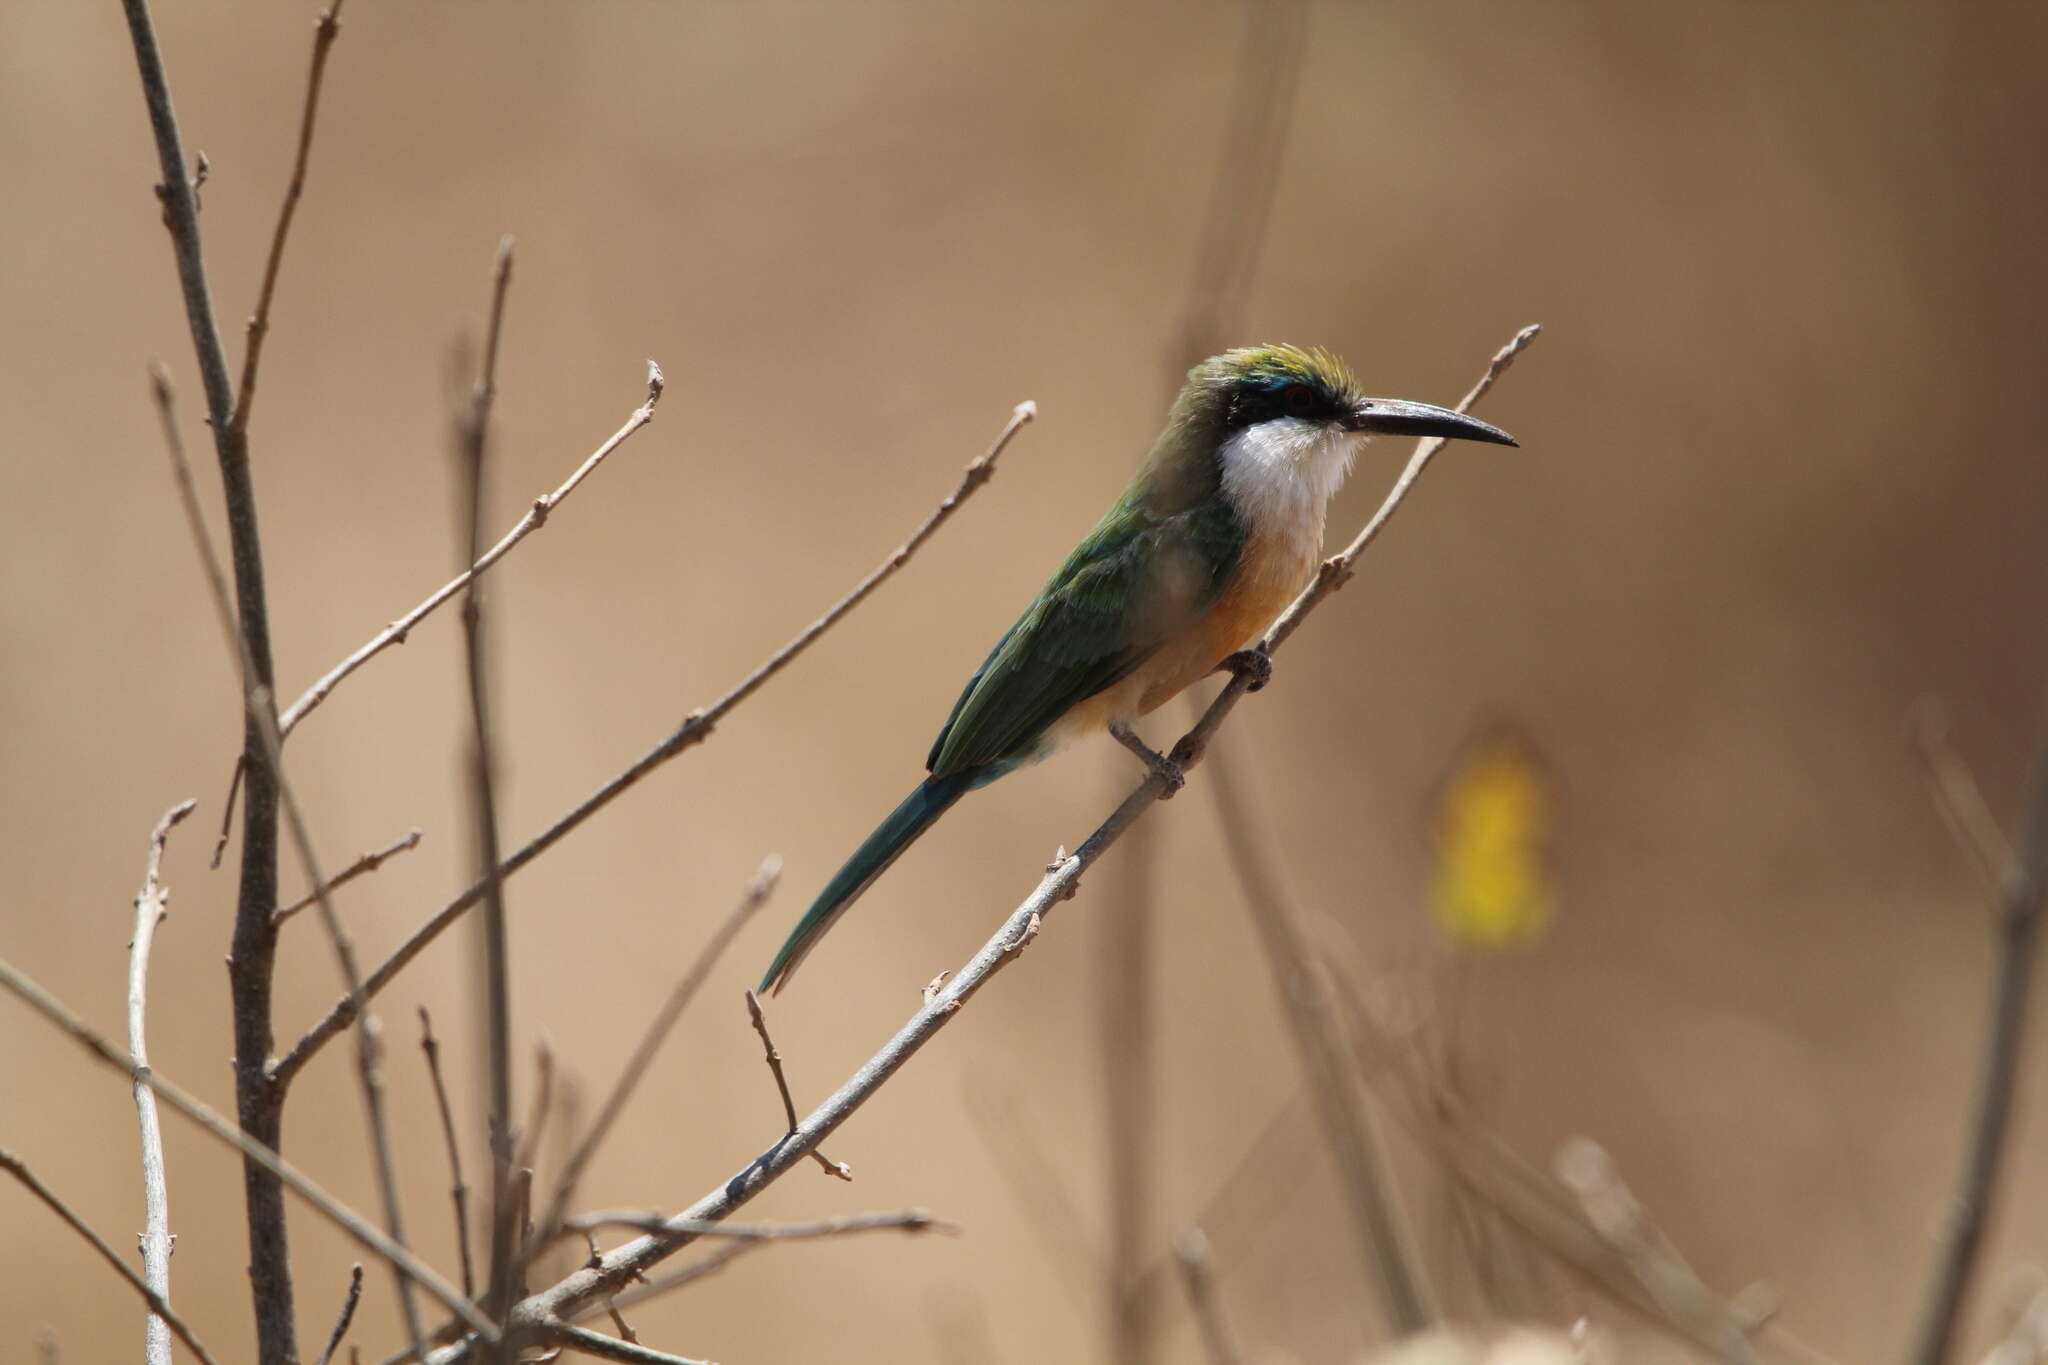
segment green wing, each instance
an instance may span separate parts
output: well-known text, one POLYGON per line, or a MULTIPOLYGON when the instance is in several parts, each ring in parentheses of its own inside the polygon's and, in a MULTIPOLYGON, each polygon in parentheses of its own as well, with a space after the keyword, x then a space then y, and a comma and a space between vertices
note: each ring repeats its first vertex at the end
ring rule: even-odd
POLYGON ((1215 499, 1164 516, 1150 510, 1136 490, 1127 494, 1068 558, 966 686, 933 747, 926 766, 939 777, 980 765, 1028 758, 1048 728, 1074 705, 1124 679, 1215 601, 1235 569, 1245 533, 1225 504, 1215 499))

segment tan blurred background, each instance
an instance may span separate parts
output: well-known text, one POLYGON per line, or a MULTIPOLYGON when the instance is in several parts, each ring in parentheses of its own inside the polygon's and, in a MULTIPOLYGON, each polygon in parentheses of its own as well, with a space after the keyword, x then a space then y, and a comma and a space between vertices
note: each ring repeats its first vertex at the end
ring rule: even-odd
MULTIPOLYGON (((1930 699, 2008 823, 2041 732, 2048 560, 2039 540, 2045 25, 2037 6, 1320 5, 1244 336, 1336 348, 1377 392, 1449 403, 1519 325, 1548 330, 1484 410, 1523 439, 1521 452, 1452 447, 1350 588, 1311 622, 1230 728, 1295 893, 1366 984, 1430 974, 1428 802, 1474 728, 1507 716, 1536 738, 1564 790, 1560 918, 1534 951, 1464 963, 1461 1028, 1476 1099, 1533 1161, 1578 1132, 1601 1140, 1710 1284, 1774 1286, 1787 1328, 1843 1361, 1902 1354, 1965 1129, 1993 946, 1987 886, 1932 804, 1909 734, 1930 699)), ((625 419, 652 355, 671 383, 658 420, 495 574, 509 838, 521 840, 738 678, 896 545, 1024 397, 1042 405, 993 484, 885 591, 719 730, 511 884, 522 1055, 544 1034, 590 1096, 764 853, 787 859, 786 886, 721 969, 585 1187, 588 1204, 683 1205, 760 1151, 780 1119, 738 996, 835 863, 910 784, 959 681, 1120 485, 1154 429, 1244 25, 1236 5, 357 4, 346 16, 252 429, 282 688, 288 696, 445 577, 456 559, 440 397, 449 337, 478 323, 498 235, 519 239, 499 402, 499 526, 625 419)), ((155 956, 152 1051, 158 1069, 230 1108, 224 971, 233 880, 204 866, 239 728, 232 684, 146 402, 145 363, 171 364, 194 449, 206 448, 127 33, 107 3, 0 7, 0 404, 12 457, 0 524, 0 715, 6 738, 0 952, 117 1035, 130 913, 149 826, 177 798, 200 799, 165 865, 175 899, 155 956)), ((1100 955, 1120 883, 1115 853, 1029 954, 827 1147, 857 1183, 796 1171, 752 1210, 789 1218, 921 1204, 966 1226, 963 1238, 792 1244, 635 1316, 648 1342, 725 1362, 1105 1359, 1100 955), (1020 1184, 993 1121, 1046 1168, 1020 1184)), ((1134 765, 1107 745, 1027 773, 968 802, 847 919, 772 1013, 800 1103, 836 1085, 1104 811, 1134 765)), ((1157 1241, 1196 1216, 1301 1084, 1199 780, 1155 819, 1160 1069, 1157 1241)), ((458 635, 451 612, 350 682, 292 743, 291 767, 330 865, 422 825, 424 845, 344 896, 366 952, 382 953, 469 876, 460 820, 458 635)), ((161 5, 158 19, 187 144, 211 159, 202 224, 232 357, 287 167, 312 5, 161 5)), ((1303 1120, 1287 1160, 1253 1177, 1266 1213, 1211 1229, 1232 1313, 1256 1360, 1344 1361, 1369 1344, 1369 1299, 1319 1134, 1303 1120)), ((128 1090, 16 1005, 0 1006, 0 1136, 124 1249, 142 1214, 128 1090)), ((88 1252, 12 1186, 0 1190, 0 1359, 24 1359, 46 1325, 72 1362, 135 1357, 141 1318, 88 1252)), ((175 1301, 227 1359, 251 1351, 237 1168, 169 1117, 175 1301)), ((413 1007, 427 1001, 470 1075, 468 938, 451 934, 383 998, 411 1222, 438 1264, 454 1263, 413 1007)), ((286 1118, 287 1152, 339 1193, 372 1203, 345 1046, 302 1077, 286 1118)), ((2047 1254, 2039 1088, 2024 1104, 1971 1344, 2014 1266, 2047 1254)), ((317 1353, 353 1250, 294 1205, 302 1346, 317 1353)), ((310 920, 285 934, 279 1034, 294 1038, 338 991, 331 956, 310 920)), ((1615 1310, 1553 1278, 1532 1311, 1557 1324, 1584 1310, 1634 1352, 1660 1350, 1615 1310)), ((1332 529, 1357 526, 1403 453, 1383 442, 1336 506, 1332 529)), ((1400 1146, 1414 1214, 1454 1289, 1424 1155, 1400 1146)), ((375 1357, 395 1340, 387 1280, 372 1276, 358 1338, 375 1357)), ((1161 1358, 1198 1358, 1174 1295, 1161 1358)))

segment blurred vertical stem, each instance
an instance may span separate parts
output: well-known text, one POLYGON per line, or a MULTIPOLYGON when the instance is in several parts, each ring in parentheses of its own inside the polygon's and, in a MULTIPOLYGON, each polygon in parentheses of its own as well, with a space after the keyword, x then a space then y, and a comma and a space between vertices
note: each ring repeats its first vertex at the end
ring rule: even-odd
MULTIPOLYGON (((1155 1224, 1158 1084, 1152 1020, 1152 926, 1154 922, 1154 841, 1147 824, 1131 829, 1118 874, 1118 891, 1102 920, 1107 939, 1102 957, 1101 1004, 1107 1134, 1109 1244, 1104 1273, 1108 1302, 1109 1359, 1121 1365, 1143 1365, 1153 1359, 1151 1283, 1144 1271, 1150 1260, 1150 1235, 1155 1224)), ((1121 763, 1112 774, 1119 791, 1128 778, 1121 763)))
MULTIPOLYGON (((270 696, 273 684, 272 652, 257 513, 245 431, 235 423, 232 387, 207 281, 198 221, 198 206, 147 1, 122 0, 163 176, 157 192, 170 236, 223 486, 239 621, 250 675, 243 680, 242 696, 270 696)), ((234 1075, 238 1124, 248 1135, 274 1151, 281 1148, 282 1094, 265 1069, 272 1050, 272 996, 276 935, 271 913, 277 904, 278 792, 256 718, 244 708, 243 845, 229 965, 234 1042, 234 1075)), ((282 1186, 275 1176, 245 1158, 244 1178, 258 1356, 263 1365, 291 1365, 296 1362, 295 1319, 282 1186)))
POLYGON ((2035 955, 2040 933, 2044 895, 2048 895, 2048 749, 2036 758, 2032 793, 2017 857, 2009 870, 2001 898, 2000 951, 1972 1135, 1911 1360, 1916 1365, 1941 1365, 1951 1355, 1956 1327, 1976 1269, 2001 1168, 2018 1083, 2035 955))
MULTIPOLYGON (((1109 1303, 1109 1358, 1123 1365, 1142 1365, 1153 1358, 1149 1239, 1155 1222, 1157 1067, 1151 1018, 1154 835, 1142 825, 1127 835, 1122 894, 1108 918, 1102 976, 1110 1223, 1110 1243, 1105 1272, 1109 1303)), ((1170 346, 1167 396, 1178 390, 1185 368, 1224 347, 1241 324, 1247 296, 1262 254, 1274 193, 1290 129, 1306 43, 1307 18, 1304 0, 1252 0, 1246 10, 1237 71, 1183 312, 1170 346)))

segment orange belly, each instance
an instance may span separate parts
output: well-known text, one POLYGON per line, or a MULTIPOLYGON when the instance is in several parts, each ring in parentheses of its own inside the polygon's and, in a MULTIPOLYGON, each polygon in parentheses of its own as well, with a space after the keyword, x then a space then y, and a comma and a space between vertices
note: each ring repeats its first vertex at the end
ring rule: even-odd
POLYGON ((1312 579, 1320 550, 1321 528, 1318 524, 1310 535, 1288 536, 1255 533, 1246 541, 1233 582, 1188 630, 1154 654, 1129 677, 1075 706, 1053 730, 1056 743, 1103 731, 1111 721, 1129 721, 1153 711, 1214 670, 1226 657, 1255 641, 1312 579))

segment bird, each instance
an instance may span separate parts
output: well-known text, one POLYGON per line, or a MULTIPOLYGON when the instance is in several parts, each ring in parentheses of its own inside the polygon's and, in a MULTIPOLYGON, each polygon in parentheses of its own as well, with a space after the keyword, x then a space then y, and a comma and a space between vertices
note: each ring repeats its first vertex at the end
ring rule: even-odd
POLYGON ((1226 350, 1193 366, 1171 407, 1162 431, 1119 498, 1053 574, 967 682, 929 751, 926 777, 851 855, 811 903, 762 978, 760 991, 778 994, 826 932, 900 856, 962 797, 1078 739, 1105 732, 1166 778, 1170 795, 1183 781, 1178 763, 1146 745, 1131 725, 1204 676, 1222 670, 1250 673, 1254 689, 1270 677, 1270 660, 1250 646, 1312 579, 1319 563, 1327 509, 1365 442, 1375 433, 1440 437, 1516 446, 1508 432, 1465 414, 1420 402, 1366 397, 1346 364, 1327 350, 1268 344, 1226 350))

